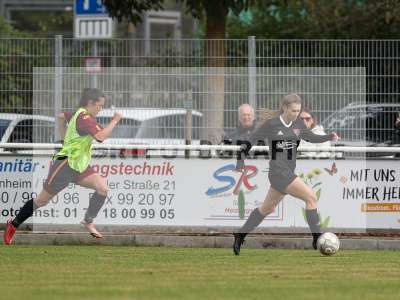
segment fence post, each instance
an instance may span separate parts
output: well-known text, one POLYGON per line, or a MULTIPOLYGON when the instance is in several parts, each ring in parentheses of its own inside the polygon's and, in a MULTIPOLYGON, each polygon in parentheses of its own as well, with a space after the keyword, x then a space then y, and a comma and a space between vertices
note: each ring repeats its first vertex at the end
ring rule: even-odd
MULTIPOLYGON (((193 136, 192 137, 193 123, 193 118, 192 114, 193 104, 193 96, 191 88, 186 94, 185 97, 184 102, 184 106, 186 110, 185 125, 185 144, 187 145, 191 145, 193 136)), ((189 158, 190 156, 190 150, 185 150, 185 158, 189 158)))
POLYGON ((62 64, 63 66, 62 59, 63 51, 62 46, 62 42, 63 38, 62 35, 55 35, 55 70, 54 93, 54 110, 55 124, 54 141, 60 140, 59 135, 58 115, 61 111, 62 99, 62 75, 63 77, 62 64))
MULTIPOLYGON (((92 57, 96 58, 97 60, 98 50, 97 40, 95 39, 92 44, 92 57)), ((97 88, 98 86, 97 81, 97 77, 96 72, 93 72, 93 74, 91 74, 91 88, 97 88)))
POLYGON ((248 103, 255 109, 253 110, 257 110, 256 95, 256 43, 255 36, 249 36, 248 39, 248 103))

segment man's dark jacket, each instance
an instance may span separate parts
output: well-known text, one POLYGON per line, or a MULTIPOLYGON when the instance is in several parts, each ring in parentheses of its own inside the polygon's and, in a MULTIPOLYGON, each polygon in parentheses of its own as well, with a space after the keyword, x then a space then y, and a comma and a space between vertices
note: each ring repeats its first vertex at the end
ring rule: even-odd
POLYGON ((231 144, 235 145, 237 141, 249 141, 250 136, 254 131, 256 128, 256 126, 255 121, 252 126, 246 128, 241 125, 238 126, 235 130, 235 131, 228 135, 224 137, 224 143, 227 144, 231 144))

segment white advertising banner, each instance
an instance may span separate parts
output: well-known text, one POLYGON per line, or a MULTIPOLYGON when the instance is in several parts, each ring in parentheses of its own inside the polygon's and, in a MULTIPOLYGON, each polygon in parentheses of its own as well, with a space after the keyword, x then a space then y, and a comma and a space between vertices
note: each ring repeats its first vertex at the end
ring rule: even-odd
MULTIPOLYGON (((108 197, 96 220, 96 224, 115 225, 197 226, 241 226, 252 210, 263 202, 269 187, 268 174, 268 163, 265 159, 247 160, 245 174, 234 171, 236 161, 232 159, 166 158, 155 158, 147 160, 143 158, 101 158, 92 160, 92 166, 99 174, 107 179, 109 190, 108 197)), ((364 229, 371 228, 400 228, 400 163, 396 161, 334 160, 298 160, 296 173, 316 192, 321 223, 323 227, 364 229)), ((24 202, 31 198, 41 190, 48 171, 49 157, 40 157, 30 158, 19 156, 2 156, 0 160, 0 222, 5 223, 8 218, 14 217, 24 202)), ((34 224, 78 224, 83 217, 89 201, 91 190, 71 184, 46 205, 36 211, 34 217, 34 224)), ((262 222, 261 227, 296 228, 307 228, 304 216, 304 203, 287 195, 273 213, 262 222)))

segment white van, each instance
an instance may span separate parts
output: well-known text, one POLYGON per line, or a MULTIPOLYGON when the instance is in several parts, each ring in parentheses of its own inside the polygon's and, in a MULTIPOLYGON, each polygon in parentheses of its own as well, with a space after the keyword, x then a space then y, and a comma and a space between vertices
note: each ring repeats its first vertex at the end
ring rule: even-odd
MULTIPOLYGON (((123 118, 114 130, 110 138, 104 141, 104 143, 115 144, 144 144, 167 145, 185 145, 186 116, 187 109, 170 109, 148 108, 113 108, 111 109, 103 109, 96 118, 100 124, 105 125, 111 121, 113 114, 117 111, 123 113, 123 118)), ((202 118, 202 113, 193 109, 192 114, 192 144, 199 144, 202 118)), ((166 152, 161 152, 157 150, 147 151, 133 151, 133 154, 143 154, 145 153, 154 155, 165 154, 166 152)))

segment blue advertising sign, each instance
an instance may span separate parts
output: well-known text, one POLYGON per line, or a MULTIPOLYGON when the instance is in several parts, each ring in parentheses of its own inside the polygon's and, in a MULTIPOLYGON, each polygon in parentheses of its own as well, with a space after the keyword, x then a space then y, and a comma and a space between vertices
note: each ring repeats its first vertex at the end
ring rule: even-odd
POLYGON ((75 0, 74 11, 75 11, 75 15, 92 15, 94 16, 105 15, 109 16, 106 7, 103 5, 101 0, 75 0))

